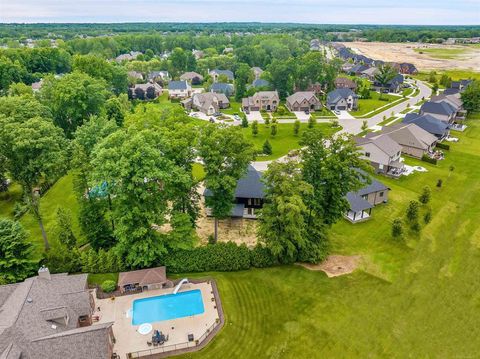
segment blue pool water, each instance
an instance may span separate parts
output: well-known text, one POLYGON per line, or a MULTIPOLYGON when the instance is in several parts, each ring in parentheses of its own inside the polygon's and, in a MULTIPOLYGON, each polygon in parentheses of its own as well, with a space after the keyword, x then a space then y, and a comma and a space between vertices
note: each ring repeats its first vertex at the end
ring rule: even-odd
POLYGON ((139 325, 145 323, 149 323, 185 317, 203 313, 204 311, 204 307, 201 292, 199 289, 195 290, 153 297, 134 300, 133 305, 132 325, 139 325))

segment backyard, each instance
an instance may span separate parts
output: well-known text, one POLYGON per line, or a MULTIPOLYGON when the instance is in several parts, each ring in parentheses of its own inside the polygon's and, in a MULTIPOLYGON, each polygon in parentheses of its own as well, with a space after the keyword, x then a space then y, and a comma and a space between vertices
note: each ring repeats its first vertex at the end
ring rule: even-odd
POLYGON ((399 180, 381 179, 392 189, 389 204, 375 208, 371 221, 354 225, 341 221, 333 227, 331 235, 333 252, 347 255, 360 254, 364 259, 361 270, 347 276, 330 279, 322 272, 313 272, 297 266, 289 266, 233 273, 212 273, 218 282, 226 317, 225 327, 213 342, 201 352, 182 356, 182 358, 218 358, 228 353, 230 358, 311 358, 315 357, 338 358, 368 357, 375 358, 445 358, 478 357, 480 344, 478 322, 480 318, 480 293, 477 274, 480 269, 480 231, 476 220, 480 214, 480 187, 478 180, 480 173, 480 124, 471 121, 466 132, 458 135, 460 142, 452 145, 446 159, 435 166, 410 160, 409 164, 420 164, 428 169, 428 173, 417 173, 399 180), (408 235, 406 241, 394 241, 390 236, 390 221, 403 214, 408 201, 416 199, 424 184, 432 187, 432 222, 423 227, 420 235, 408 235), (443 179, 443 186, 439 189, 435 185, 438 179, 443 179), (454 164, 455 168, 451 173, 448 168, 454 164))

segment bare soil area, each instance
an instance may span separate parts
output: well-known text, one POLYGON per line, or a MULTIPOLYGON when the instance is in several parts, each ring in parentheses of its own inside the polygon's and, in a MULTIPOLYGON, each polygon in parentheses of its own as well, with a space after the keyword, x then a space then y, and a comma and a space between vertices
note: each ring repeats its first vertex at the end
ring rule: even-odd
POLYGON ((460 45, 447 45, 414 43, 394 43, 372 42, 345 42, 344 45, 351 48, 355 52, 372 58, 390 62, 409 62, 414 64, 420 71, 431 70, 441 70, 464 69, 475 71, 480 71, 480 48, 460 45), (439 58, 430 52, 420 53, 424 49, 437 49, 441 52, 442 49, 454 49, 458 50, 458 54, 449 58, 439 58))
POLYGON ((328 277, 334 277, 343 275, 351 273, 357 269, 359 265, 361 258, 359 255, 353 256, 333 255, 329 255, 325 261, 319 264, 309 264, 305 263, 301 264, 301 265, 310 270, 318 271, 319 270, 324 271, 328 277))

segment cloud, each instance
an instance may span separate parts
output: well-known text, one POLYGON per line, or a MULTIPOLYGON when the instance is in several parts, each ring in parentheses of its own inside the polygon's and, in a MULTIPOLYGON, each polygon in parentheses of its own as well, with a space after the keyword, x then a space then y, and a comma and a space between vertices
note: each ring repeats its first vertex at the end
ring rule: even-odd
POLYGON ((405 0, 396 2, 381 0, 350 0, 347 4, 334 0, 185 0, 181 1, 165 0, 39 0, 20 0, 14 1, 0 0, 0 22, 143 22, 209 22, 232 21, 289 22, 363 24, 480 24, 480 6, 478 0, 460 0, 456 1, 444 0, 405 0))

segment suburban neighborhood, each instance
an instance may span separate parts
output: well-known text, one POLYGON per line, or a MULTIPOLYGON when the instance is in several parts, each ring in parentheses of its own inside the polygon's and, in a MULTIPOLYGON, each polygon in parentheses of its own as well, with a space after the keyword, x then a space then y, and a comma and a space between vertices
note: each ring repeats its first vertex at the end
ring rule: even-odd
MULTIPOLYGON (((478 280, 480 237, 476 217, 480 211, 480 69, 471 68, 471 55, 480 61, 479 25, 325 25, 291 22, 204 22, 197 4, 166 4, 162 10, 183 7, 185 22, 147 22, 135 14, 126 22, 57 22, 14 21, 0 25, 0 359, 247 358, 472 358, 480 356, 477 323, 480 318, 478 280), (368 51, 369 45, 382 43, 386 51, 368 51), (443 67, 429 67, 434 60, 443 67)), ((264 6, 255 0, 251 10, 260 13, 264 6)), ((304 5, 304 9, 318 9, 315 4, 304 5)), ((227 5, 219 0, 217 12, 227 5)), ((103 11, 92 3, 92 11, 103 11)))

